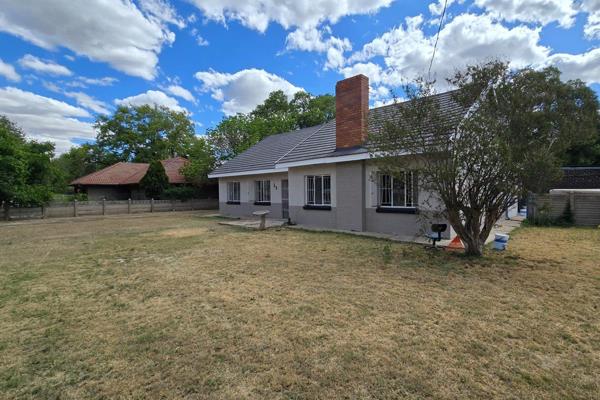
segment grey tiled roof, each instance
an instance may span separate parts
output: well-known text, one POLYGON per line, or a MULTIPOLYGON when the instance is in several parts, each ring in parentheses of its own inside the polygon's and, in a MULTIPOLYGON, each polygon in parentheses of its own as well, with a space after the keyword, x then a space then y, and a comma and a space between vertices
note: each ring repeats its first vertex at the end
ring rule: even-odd
MULTIPOLYGON (((364 153, 369 151, 364 147, 359 147, 348 149, 336 150, 336 124, 334 120, 327 123, 312 127, 267 137, 246 151, 215 170, 212 174, 218 174, 233 173, 275 168, 276 164, 281 164, 314 159, 364 153)), ((397 110, 405 103, 398 103, 369 110, 369 132, 375 132, 381 129, 384 121, 398 118, 397 110)), ((467 111, 453 100, 451 91, 435 95, 444 114, 458 124, 467 111)))
POLYGON ((561 180, 552 187, 554 189, 600 189, 600 167, 564 167, 562 170, 564 174, 561 180))
POLYGON ((223 174, 243 172, 275 168, 275 163, 298 144, 308 137, 321 127, 321 125, 311 127, 280 134, 268 136, 252 147, 222 165, 212 172, 212 174, 223 174))

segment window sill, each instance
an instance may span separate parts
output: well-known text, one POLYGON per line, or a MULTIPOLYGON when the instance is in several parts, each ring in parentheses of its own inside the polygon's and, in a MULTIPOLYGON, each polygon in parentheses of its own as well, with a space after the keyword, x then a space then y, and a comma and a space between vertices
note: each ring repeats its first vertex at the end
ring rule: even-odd
POLYGON ((269 202, 262 202, 256 201, 255 200, 254 205, 263 206, 270 206, 271 204, 270 200, 269 202))
POLYGON ((308 210, 320 210, 329 211, 331 210, 331 206, 329 205, 305 205, 304 204, 303 209, 308 210))
POLYGON ((240 205, 240 201, 227 201, 226 204, 231 205, 240 205))
POLYGON ((409 214, 417 214, 419 210, 415 207, 393 207, 379 206, 375 209, 377 213, 388 213, 409 214))

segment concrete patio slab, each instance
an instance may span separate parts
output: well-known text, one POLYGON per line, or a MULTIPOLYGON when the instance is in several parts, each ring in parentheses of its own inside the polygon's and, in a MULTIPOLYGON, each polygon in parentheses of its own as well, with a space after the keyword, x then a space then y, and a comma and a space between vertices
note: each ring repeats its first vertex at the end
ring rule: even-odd
MULTIPOLYGON (((260 219, 239 219, 235 220, 231 220, 223 221, 219 222, 220 225, 224 225, 240 227, 251 229, 256 229, 256 230, 260 229, 260 219)), ((265 228, 267 229, 275 227, 280 227, 284 226, 287 222, 287 220, 279 219, 266 219, 265 224, 265 228)))

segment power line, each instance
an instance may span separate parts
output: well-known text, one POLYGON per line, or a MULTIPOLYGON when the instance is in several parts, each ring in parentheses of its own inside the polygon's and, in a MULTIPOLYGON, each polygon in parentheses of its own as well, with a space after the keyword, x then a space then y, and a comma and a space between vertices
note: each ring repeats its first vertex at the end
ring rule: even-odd
POLYGON ((442 28, 445 15, 447 7, 448 0, 445 0, 443 10, 440 19, 440 21, 437 32, 436 39, 428 71, 428 79, 431 80, 431 70, 432 66, 435 56, 440 34, 442 28))

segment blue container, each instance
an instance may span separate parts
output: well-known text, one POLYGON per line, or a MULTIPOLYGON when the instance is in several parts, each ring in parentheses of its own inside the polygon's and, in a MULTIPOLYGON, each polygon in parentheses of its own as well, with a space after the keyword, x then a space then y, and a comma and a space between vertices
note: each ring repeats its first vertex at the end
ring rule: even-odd
POLYGON ((500 233, 496 233, 495 236, 494 245, 494 249, 497 250, 502 251, 506 249, 509 238, 509 235, 500 233))

